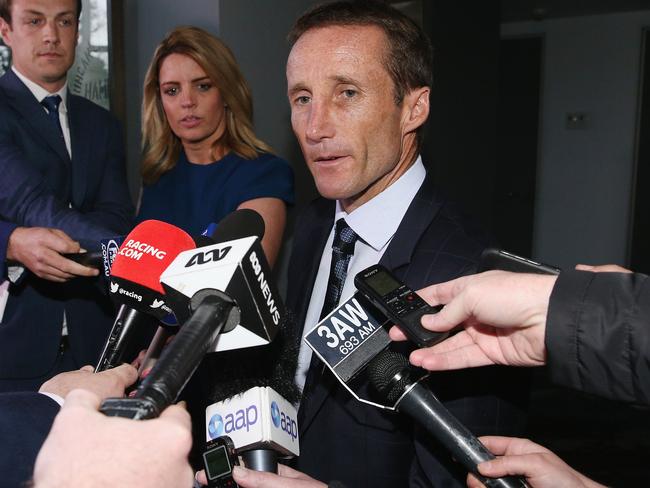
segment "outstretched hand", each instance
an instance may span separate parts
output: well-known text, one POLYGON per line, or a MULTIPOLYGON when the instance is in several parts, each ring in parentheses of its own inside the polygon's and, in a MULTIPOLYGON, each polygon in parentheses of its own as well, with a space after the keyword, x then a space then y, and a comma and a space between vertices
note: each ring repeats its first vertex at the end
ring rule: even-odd
POLYGON ((84 266, 61 255, 67 253, 77 253, 81 251, 79 243, 70 238, 66 233, 58 229, 39 227, 18 227, 11 233, 8 241, 7 254, 8 259, 19 262, 40 278, 56 282, 65 282, 77 276, 89 277, 98 275, 99 271, 93 268, 84 266))
MULTIPOLYGON (((574 470, 550 450, 527 439, 492 436, 480 437, 481 442, 498 458, 479 464, 478 469, 481 474, 487 477, 524 476, 531 488, 552 488, 563 487, 586 488, 604 488, 603 486, 574 470)), ((468 488, 480 488, 485 486, 473 476, 468 474, 467 482, 468 488)))
MULTIPOLYGON (((445 304, 444 308, 436 315, 425 315, 422 319, 422 325, 427 329, 438 332, 447 331, 463 326, 463 330, 434 346, 413 351, 410 357, 411 363, 429 370, 448 370, 489 365, 537 366, 545 364, 545 352, 544 337, 549 298, 557 276, 524 274, 499 271, 491 271, 469 276, 421 289, 418 294, 431 305, 445 304)), ((396 326, 389 331, 392 340, 405 340, 405 336, 396 326)))
POLYGON ((67 397, 37 458, 34 471, 34 486, 52 488, 79 486, 102 486, 156 488, 163 486, 176 487, 192 487, 192 469, 188 461, 192 441, 190 416, 184 408, 174 405, 165 409, 158 418, 140 421, 116 417, 109 417, 99 412, 100 398, 92 392, 85 390, 73 390, 67 397))

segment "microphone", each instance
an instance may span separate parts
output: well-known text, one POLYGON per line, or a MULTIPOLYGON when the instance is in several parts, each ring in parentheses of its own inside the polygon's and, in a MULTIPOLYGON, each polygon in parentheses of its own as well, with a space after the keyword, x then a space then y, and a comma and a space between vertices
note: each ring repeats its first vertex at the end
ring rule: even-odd
POLYGON ((230 399, 212 404, 206 408, 206 439, 211 440, 226 434, 232 439, 238 454, 242 456, 246 467, 254 470, 277 473, 278 456, 291 457, 299 455, 299 446, 296 408, 271 387, 254 387, 230 399))
POLYGON ((243 458, 247 467, 258 471, 277 472, 277 457, 290 457, 299 455, 299 444, 296 405, 300 397, 300 391, 294 380, 298 356, 298 344, 295 338, 293 317, 288 313, 282 321, 278 332, 272 343, 263 348, 250 348, 223 352, 206 356, 203 371, 209 371, 209 401, 214 402, 205 409, 206 440, 209 441, 225 434, 231 437, 238 452, 243 458))
POLYGON ((447 449, 453 457, 472 473, 488 488, 525 488, 529 486, 521 477, 486 478, 478 473, 477 464, 496 458, 458 419, 456 419, 431 391, 420 383, 423 377, 410 367, 407 358, 399 353, 386 350, 380 354, 368 364, 367 373, 371 384, 397 410, 408 415, 421 425, 447 449))
MULTIPOLYGON (((240 209, 232 212, 225 216, 218 224, 210 223, 200 237, 205 241, 200 244, 197 241, 197 247, 206 246, 250 236, 258 236, 260 240, 264 236, 265 227, 263 218, 255 211, 250 209, 240 209)), ((169 327, 160 326, 156 332, 147 351, 144 359, 140 368, 140 372, 150 369, 160 356, 164 347, 172 333, 169 327)))
MULTIPOLYGON (((387 319, 385 314, 372 304, 360 290, 343 302, 310 331, 306 334, 304 339, 314 352, 334 374, 341 384, 359 401, 382 409, 403 411, 419 422, 450 451, 454 458, 461 462, 467 469, 479 477, 488 488, 524 488, 528 485, 519 478, 487 479, 478 474, 476 467, 477 463, 495 458, 479 440, 442 405, 428 389, 418 383, 424 376, 416 377, 415 371, 409 368, 408 361, 402 354, 391 351, 388 347, 391 342, 387 329, 396 321, 387 319), (376 392, 368 391, 364 385, 364 376, 369 379, 376 392), (374 393, 378 393, 381 399, 375 398, 374 393), (366 369, 367 375, 359 374, 366 369)), ((393 290, 399 283, 389 283, 384 292, 393 290)), ((397 314, 398 319, 404 314, 397 314)))
POLYGON ((268 269, 258 238, 254 236, 180 253, 160 277, 179 322, 184 324, 171 344, 164 349, 160 358, 131 398, 117 398, 105 400, 101 410, 108 415, 141 419, 155 417, 167 406, 173 402, 198 366, 206 352, 227 333, 233 334, 235 346, 239 344, 256 345, 268 343, 276 335, 278 326, 273 321, 279 321, 284 312, 284 307, 263 275, 268 269), (243 318, 245 314, 251 320, 250 324, 243 318), (251 282, 252 277, 260 281, 255 283, 251 282), (225 262, 226 269, 219 270, 225 262))
POLYGON ((223 351, 269 344, 277 332, 280 321, 285 312, 284 306, 274 282, 270 279, 271 273, 258 238, 251 236, 180 253, 170 266, 159 277, 166 294, 166 298, 179 322, 183 323, 189 316, 188 304, 192 296, 202 289, 217 289, 236 299, 241 315, 241 322, 232 329, 227 329, 218 337, 210 351, 223 351))
POLYGON ((261 241, 265 232, 265 226, 264 221, 259 213, 251 209, 238 209, 228 214, 218 224, 210 223, 203 234, 212 238, 215 243, 224 242, 250 236, 257 236, 261 241))
POLYGON ((114 301, 120 305, 118 312, 97 364, 95 372, 107 370, 124 362, 132 360, 139 351, 142 342, 151 336, 157 323, 156 319, 162 319, 172 311, 164 302, 164 291, 159 282, 159 276, 179 252, 195 246, 194 240, 188 234, 174 226, 160 221, 148 220, 137 225, 126 238, 117 251, 111 270, 109 285, 109 291, 114 301))
POLYGON ((124 242, 126 236, 117 236, 100 240, 100 249, 87 251, 79 253, 66 253, 61 256, 86 266, 99 270, 105 279, 109 279, 112 264, 119 250, 119 246, 124 242))
POLYGON ((165 292, 159 281, 161 274, 173 261, 179 253, 188 249, 195 249, 194 239, 184 231, 170 224, 161 221, 147 220, 137 225, 126 238, 119 250, 112 267, 109 292, 116 302, 126 304, 139 311, 153 315, 158 319, 162 319, 172 311, 166 304, 164 298, 165 292))
POLYGON ((387 331, 392 324, 361 292, 356 292, 351 296, 341 302, 336 308, 305 335, 304 340, 314 352, 332 371, 337 378, 356 396, 347 386, 368 364, 375 357, 392 343, 387 331))
POLYGON ((239 312, 233 300, 221 291, 206 289, 199 292, 190 300, 191 316, 180 330, 170 345, 164 349, 163 353, 150 372, 137 389, 133 397, 127 398, 108 398, 101 404, 100 411, 109 416, 124 417, 139 420, 157 417, 168 406, 174 402, 187 382, 198 366, 208 348, 222 330, 233 327, 239 321, 239 312))

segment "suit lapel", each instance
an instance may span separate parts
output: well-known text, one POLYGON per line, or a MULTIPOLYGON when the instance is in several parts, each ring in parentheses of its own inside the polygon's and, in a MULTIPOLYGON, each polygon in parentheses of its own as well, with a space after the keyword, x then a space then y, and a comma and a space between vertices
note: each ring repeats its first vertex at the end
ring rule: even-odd
POLYGON ((72 162, 71 166, 72 180, 72 190, 71 199, 72 203, 75 208, 80 208, 84 200, 87 188, 88 176, 88 168, 86 163, 92 158, 90 152, 92 148, 91 138, 93 125, 91 120, 84 120, 83 108, 77 96, 73 95, 68 91, 68 113, 71 141, 72 162))
POLYGON ((434 187, 431 175, 428 171, 425 179, 408 209, 386 251, 379 262, 389 269, 397 272, 400 278, 403 274, 400 269, 409 264, 420 238, 431 223, 438 212, 441 205, 435 194, 434 187))
POLYGON ((292 276, 288 277, 293 281, 291 287, 294 291, 292 294, 291 307, 296 315, 296 324, 304 325, 313 288, 326 242, 333 224, 334 214, 334 202, 320 199, 313 203, 313 208, 306 217, 306 223, 297 230, 301 235, 294 234, 295 243, 292 256, 292 276))
POLYGON ((0 80, 0 84, 6 93, 9 104, 14 108, 33 130, 35 137, 40 138, 45 141, 58 156, 69 166, 70 164, 70 158, 63 139, 57 129, 48 118, 46 112, 30 91, 20 80, 15 74, 13 70, 9 70, 0 80))
MULTIPOLYGON (((298 340, 303 337, 305 320, 324 248, 333 224, 334 216, 334 202, 319 198, 313 205, 310 214, 305 216, 306 224, 299 229, 300 236, 296 235, 293 239, 297 239, 292 260, 293 277, 292 287, 294 291, 293 308, 296 314, 296 324, 304 328, 297 332, 298 340)), ((328 390, 318 383, 306 401, 301 402, 298 414, 298 424, 301 435, 305 432, 327 396, 328 390)))

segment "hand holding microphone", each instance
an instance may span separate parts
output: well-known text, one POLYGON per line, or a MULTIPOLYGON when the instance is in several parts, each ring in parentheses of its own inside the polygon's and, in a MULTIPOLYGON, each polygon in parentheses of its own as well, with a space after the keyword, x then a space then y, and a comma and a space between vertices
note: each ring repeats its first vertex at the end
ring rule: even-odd
MULTIPOLYGON (((160 277, 165 293, 165 301, 171 305, 176 316, 184 324, 173 341, 163 352, 159 360, 137 390, 134 398, 106 400, 101 410, 110 415, 141 419, 154 417, 175 399, 209 349, 225 350, 269 343, 275 335, 283 309, 273 285, 268 280, 270 273, 257 237, 253 236, 179 253, 160 277)), ((115 261, 113 273, 119 273, 120 269, 115 261)))
POLYGON ((64 282, 79 276, 93 277, 99 273, 95 270, 68 259, 65 253, 77 253, 81 250, 79 243, 73 240, 64 232, 58 229, 39 227, 18 227, 9 236, 7 247, 7 260, 18 262, 40 278, 56 282, 64 282))
MULTIPOLYGON (((446 305, 439 314, 423 317, 422 322, 427 329, 438 331, 447 331, 463 323, 464 329, 437 345, 429 348, 414 350, 409 357, 413 364, 431 370, 447 370, 496 364, 519 366, 540 366, 546 363, 544 338, 549 298, 557 277, 548 275, 515 273, 502 271, 489 271, 483 273, 462 277, 448 282, 430 286, 419 291, 420 295, 429 303, 446 305)), ((404 335, 396 327, 389 333, 394 340, 404 340, 404 335)))
POLYGON ((488 478, 481 476, 477 467, 481 463, 496 458, 462 423, 451 414, 429 389, 421 384, 422 376, 410 368, 408 361, 402 354, 384 350, 368 365, 368 376, 372 385, 377 389, 396 410, 407 414, 422 426, 448 450, 455 460, 462 464, 467 470, 477 476, 487 488, 524 488, 528 486, 523 479, 507 476, 496 478, 488 478))
MULTIPOLYGON (((218 224, 210 223, 201 236, 195 238, 198 247, 207 247, 215 244, 252 236, 256 236, 261 240, 265 231, 263 218, 256 212, 249 209, 240 209, 232 212, 224 217, 218 224)), ((139 369, 140 374, 148 373, 159 358, 163 349, 177 330, 166 326, 159 326, 141 362, 139 369)), ((187 318, 181 315, 181 322, 187 318)))
MULTIPOLYGON (((427 388, 418 383, 424 375, 418 375, 408 367, 408 362, 403 355, 386 350, 390 342, 385 329, 395 321, 418 344, 434 343, 445 338, 446 334, 427 335, 419 324, 411 318, 427 310, 411 290, 393 276, 384 268, 373 266, 359 273, 355 279, 359 291, 352 297, 344 301, 305 336, 306 342, 325 363, 348 391, 359 400, 376 407, 399 411, 407 414, 423 426, 469 471, 478 474, 477 463, 495 458, 478 440, 475 436, 448 411, 427 388), (364 369, 371 383, 384 399, 384 403, 361 397, 352 387, 364 369)), ((482 481, 489 487, 520 488, 527 486, 523 480, 515 478, 486 479, 482 481)))
POLYGON ((195 247, 193 238, 180 229, 164 222, 149 220, 141 223, 133 229, 122 244, 112 265, 109 283, 111 297, 120 306, 117 316, 96 367, 97 372, 112 368, 124 362, 129 362, 135 358, 141 348, 144 337, 149 337, 153 334, 158 321, 171 313, 171 309, 165 304, 165 293, 159 281, 160 275, 180 252, 195 247))
POLYGON ((134 422, 104 416, 97 411, 100 401, 97 396, 87 390, 74 390, 68 395, 36 460, 33 478, 35 487, 108 486, 154 488, 163 486, 188 487, 192 484, 193 471, 188 462, 188 456, 192 442, 190 417, 181 406, 172 406, 162 412, 159 418, 142 422, 134 422))
MULTIPOLYGON (((497 459, 479 464, 478 469, 482 475, 492 477, 512 475, 522 475, 533 488, 554 488, 561 487, 584 488, 605 488, 605 486, 590 479, 573 469, 550 450, 527 439, 493 436, 480 437, 481 442, 499 457, 497 459)), ((468 475, 467 483, 469 488, 481 488, 485 486, 473 475, 468 475)))
MULTIPOLYGON (((328 485, 316 480, 301 472, 284 465, 279 464, 277 473, 263 472, 251 469, 241 466, 235 466, 233 470, 233 478, 240 488, 328 488, 347 488, 342 485, 332 482, 328 485)), ((197 473, 196 479, 202 485, 207 485, 208 481, 204 470, 197 473)))

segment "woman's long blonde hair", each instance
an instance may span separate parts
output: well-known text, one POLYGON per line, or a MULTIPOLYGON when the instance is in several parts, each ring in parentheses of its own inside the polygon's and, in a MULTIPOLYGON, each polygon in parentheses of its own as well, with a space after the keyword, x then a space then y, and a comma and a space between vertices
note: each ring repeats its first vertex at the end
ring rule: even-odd
POLYGON ((180 140, 172 131, 166 118, 161 99, 159 81, 159 72, 163 60, 172 53, 182 54, 191 58, 202 68, 218 89, 225 104, 226 127, 224 133, 213 145, 213 153, 217 147, 224 147, 247 159, 253 159, 261 152, 271 152, 270 147, 257 138, 253 130, 252 118, 253 110, 250 90, 230 49, 220 40, 202 29, 194 27, 177 27, 157 47, 145 77, 142 110, 142 161, 141 174, 146 185, 156 182, 160 176, 174 167, 179 156, 182 145, 180 140))

